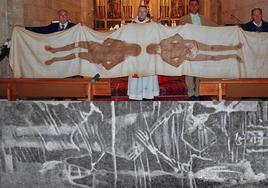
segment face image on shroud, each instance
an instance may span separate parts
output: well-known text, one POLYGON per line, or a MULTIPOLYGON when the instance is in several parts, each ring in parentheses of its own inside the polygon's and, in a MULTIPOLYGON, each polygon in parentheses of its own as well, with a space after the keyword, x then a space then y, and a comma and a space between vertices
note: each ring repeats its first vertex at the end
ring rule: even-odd
POLYGON ((238 50, 242 48, 242 44, 240 43, 233 45, 209 45, 193 40, 186 40, 182 38, 178 33, 168 38, 161 40, 159 44, 153 43, 147 46, 146 50, 148 54, 156 55, 157 54, 161 56, 162 60, 174 67, 179 67, 185 60, 192 61, 218 61, 226 59, 236 59, 240 64, 242 61, 241 57, 236 54, 218 55, 211 55, 203 54, 199 51, 206 51, 211 52, 209 51, 220 52, 225 51, 238 50))
POLYGON ((110 38, 108 38, 102 43, 91 41, 82 41, 75 43, 70 44, 62 47, 54 48, 50 46, 45 46, 46 50, 52 53, 55 53, 63 51, 70 51, 76 48, 80 48, 87 49, 87 52, 83 52, 73 53, 69 55, 62 57, 55 57, 51 59, 46 61, 45 64, 50 65, 56 62, 71 60, 76 58, 80 58, 88 61, 95 64, 100 64, 107 70, 109 70, 121 63, 129 56, 137 56, 141 53, 141 49, 140 45, 132 43, 128 43, 124 41, 110 38))

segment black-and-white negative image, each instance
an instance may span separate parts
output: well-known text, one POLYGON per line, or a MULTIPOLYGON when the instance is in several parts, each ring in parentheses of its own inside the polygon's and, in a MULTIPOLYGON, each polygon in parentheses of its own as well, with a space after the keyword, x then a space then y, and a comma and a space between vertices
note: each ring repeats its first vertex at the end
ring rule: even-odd
POLYGON ((240 188, 261 188, 268 187, 268 102, 264 101, 182 102, 157 102, 151 101, 133 102, 23 102, 0 102, 0 185, 4 188, 47 188, 75 188, 86 187, 107 188, 111 187, 144 188, 170 188, 174 187, 183 188, 231 187, 240 188))

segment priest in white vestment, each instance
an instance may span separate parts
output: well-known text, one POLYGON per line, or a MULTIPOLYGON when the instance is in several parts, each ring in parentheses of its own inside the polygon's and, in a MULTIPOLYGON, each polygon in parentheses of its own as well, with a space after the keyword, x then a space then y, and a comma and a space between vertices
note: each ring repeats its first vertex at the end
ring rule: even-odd
MULTIPOLYGON (((152 99, 156 96, 159 96, 159 88, 158 79, 157 75, 151 76, 147 76, 139 77, 139 75, 133 75, 128 77, 128 93, 129 99, 135 100, 152 99)), ((138 10, 138 15, 133 22, 134 23, 141 24, 145 24, 150 22, 150 20, 147 16, 148 12, 148 10, 146 6, 140 6, 138 10)))

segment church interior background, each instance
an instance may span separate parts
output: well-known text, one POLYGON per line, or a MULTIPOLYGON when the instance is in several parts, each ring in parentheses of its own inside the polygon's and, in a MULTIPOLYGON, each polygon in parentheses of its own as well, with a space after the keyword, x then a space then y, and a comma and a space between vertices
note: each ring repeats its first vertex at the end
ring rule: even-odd
MULTIPOLYGON (((72 23, 83 23, 87 26, 101 32, 110 30, 110 28, 123 23, 129 23, 136 15, 137 9, 140 4, 146 4, 149 8, 150 17, 154 21, 170 26, 175 23, 178 24, 180 17, 188 13, 188 6, 189 0, 148 0, 144 1, 138 0, 78 0, 74 1, 70 0, 41 0, 37 1, 31 0, 0 0, 0 13, 1 17, 0 22, 0 44, 2 44, 11 37, 13 26, 40 26, 47 25, 57 18, 55 16, 59 7, 68 10, 72 23)), ((250 10, 254 7, 262 7, 264 14, 264 20, 268 18, 268 5, 267 0, 238 0, 234 1, 230 0, 200 0, 200 13, 204 15, 220 25, 235 25, 245 23, 250 20, 250 10)), ((12 72, 8 63, 8 57, 0 63, 0 77, 5 78, 12 77, 12 72)))
MULTIPOLYGON (((249 187, 263 188, 268 186, 268 101, 201 101, 179 102, 182 98, 177 101, 143 101, 139 102, 125 101, 95 101, 87 102, 65 101, 19 101, 14 102, 4 101, 0 98, 0 187, 44 188, 89 187, 183 187, 198 188, 209 187, 213 188, 230 187, 240 188, 249 187)), ((55 16, 60 7, 69 11, 72 23, 83 23, 87 26, 101 32, 107 31, 113 26, 130 22, 135 16, 141 0, 0 0, 0 46, 11 37, 13 28, 17 26, 40 26, 47 25, 57 18, 55 16)), ((249 21, 251 7, 261 7, 264 12, 264 20, 268 20, 268 0, 200 0, 201 13, 220 25, 238 25, 249 21)), ((149 6, 151 20, 170 26, 178 22, 180 17, 188 13, 188 0, 147 0, 142 2, 149 6)), ((0 63, 0 78, 12 77, 12 72, 9 67, 8 57, 0 63)))
MULTIPOLYGON (((17 25, 24 26, 38 26, 50 24, 51 20, 55 20, 55 15, 59 7, 66 9, 70 12, 71 21, 75 23, 83 22, 89 27, 97 29, 110 29, 108 28, 122 22, 128 22, 136 15, 138 5, 142 2, 139 0, 78 0, 74 1, 70 0, 40 0, 36 1, 32 0, 0 0, 0 13, 1 17, 0 22, 0 44, 3 44, 7 39, 11 37, 13 27, 17 25)), ((201 9, 201 13, 217 23, 222 25, 231 24, 239 24, 247 22, 250 18, 250 11, 252 7, 262 7, 264 14, 264 19, 268 19, 268 4, 266 0, 213 0, 200 0, 201 9)), ((149 7, 151 18, 155 21, 160 21, 164 24, 170 25, 173 21, 177 21, 179 17, 189 12, 187 5, 189 0, 148 0, 144 3, 147 3, 149 7)), ((0 64, 1 69, 0 74, 1 77, 7 77, 11 75, 7 62, 0 64)))

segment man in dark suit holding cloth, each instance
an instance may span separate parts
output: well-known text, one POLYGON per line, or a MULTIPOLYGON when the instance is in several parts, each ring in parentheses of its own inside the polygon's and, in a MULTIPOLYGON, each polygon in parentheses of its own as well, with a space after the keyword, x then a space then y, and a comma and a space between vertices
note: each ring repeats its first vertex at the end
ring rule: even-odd
POLYGON ((268 23, 263 20, 262 11, 262 9, 260 8, 254 8, 255 9, 252 9, 251 13, 252 19, 253 20, 249 22, 243 25, 242 24, 242 29, 246 31, 255 32, 268 32, 268 23))
POLYGON ((56 32, 65 30, 70 28, 74 26, 76 24, 69 22, 69 15, 68 11, 62 9, 58 11, 57 14, 59 22, 60 23, 51 23, 51 24, 47 26, 37 27, 26 27, 26 29, 31 31, 34 32, 43 34, 47 34, 56 32))

